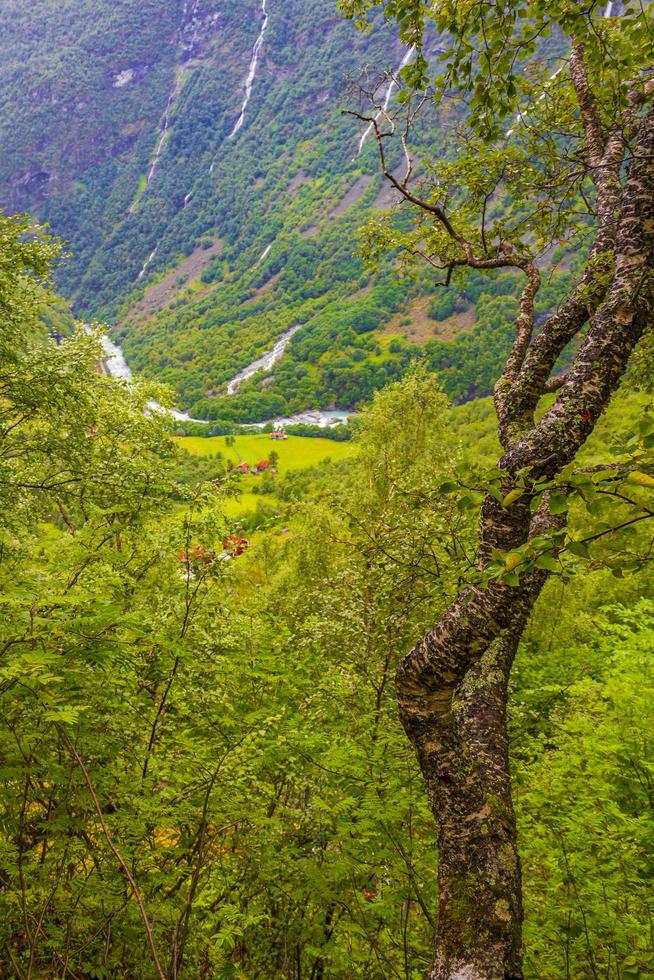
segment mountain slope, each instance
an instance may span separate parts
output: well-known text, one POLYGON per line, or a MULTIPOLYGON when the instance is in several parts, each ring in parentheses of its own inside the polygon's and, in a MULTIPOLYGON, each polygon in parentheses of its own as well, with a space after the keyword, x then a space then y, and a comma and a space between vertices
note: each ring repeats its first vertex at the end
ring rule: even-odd
MULTIPOLYGON (((450 370, 448 391, 458 400, 489 389, 495 365, 510 339, 501 314, 511 312, 512 282, 475 284, 452 305, 437 297, 426 274, 416 283, 398 280, 389 263, 369 282, 357 252, 357 228, 393 200, 378 178, 374 140, 361 141, 366 125, 342 113, 351 80, 363 77, 379 104, 393 94, 379 70, 398 67, 406 57, 382 21, 365 37, 336 15, 334 0, 122 0, 38 1, 29 11, 17 0, 8 0, 0 12, 0 32, 13 56, 1 67, 0 146, 9 148, 0 165, 0 203, 10 210, 31 210, 70 243, 72 257, 60 270, 58 282, 79 316, 104 318, 114 329, 133 368, 174 385, 179 404, 200 417, 249 421, 309 408, 354 407, 425 351, 438 371, 468 361, 475 371, 450 370), (229 381, 295 326, 300 326, 274 371, 228 387, 229 381), (484 292, 497 301, 490 313, 483 303, 475 325, 474 306, 484 292)), ((447 124, 431 113, 422 120, 425 139, 435 151, 447 147, 447 124)))
POLYGON ((338 116, 346 81, 366 57, 382 66, 398 58, 389 48, 390 36, 380 30, 376 38, 364 40, 336 15, 332 0, 278 2, 255 0, 183 0, 63 3, 41 0, 29 11, 16 0, 9 0, 0 14, 0 32, 13 57, 2 67, 3 98, 0 107, 0 142, 4 150, 0 171, 0 200, 9 210, 28 209, 47 221, 70 242, 75 255, 61 276, 65 285, 75 283, 80 308, 96 311, 114 304, 123 291, 133 286, 151 249, 160 246, 151 270, 161 270, 173 255, 190 251, 201 235, 216 229, 233 242, 254 240, 273 189, 269 171, 277 162, 287 174, 299 152, 314 158, 309 169, 325 174, 341 171, 356 147, 357 125, 338 116), (252 49, 265 21, 266 29, 260 41, 256 71, 250 80, 252 49), (234 133, 248 82, 253 89, 241 127, 234 133), (320 133, 320 148, 308 145, 320 133))

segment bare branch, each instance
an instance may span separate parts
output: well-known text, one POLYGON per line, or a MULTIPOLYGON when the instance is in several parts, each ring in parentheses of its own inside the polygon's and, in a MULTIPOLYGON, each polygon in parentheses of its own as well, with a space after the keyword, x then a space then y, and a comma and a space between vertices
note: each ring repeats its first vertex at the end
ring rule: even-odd
POLYGON ((61 726, 55 725, 73 758, 80 769, 92 800, 105 838, 110 849, 118 862, 123 873, 128 881, 138 906, 147 937, 148 943, 155 968, 160 980, 166 980, 165 974, 161 966, 154 940, 153 932, 140 891, 132 874, 124 858, 114 842, 107 824, 94 787, 85 764, 74 745, 61 726))
POLYGON ((457 232, 442 207, 419 198, 402 185, 392 173, 384 168, 383 173, 386 178, 403 196, 406 200, 420 208, 422 210, 435 216, 445 229, 452 239, 456 241, 462 248, 467 256, 472 254, 471 248, 462 235, 457 232))

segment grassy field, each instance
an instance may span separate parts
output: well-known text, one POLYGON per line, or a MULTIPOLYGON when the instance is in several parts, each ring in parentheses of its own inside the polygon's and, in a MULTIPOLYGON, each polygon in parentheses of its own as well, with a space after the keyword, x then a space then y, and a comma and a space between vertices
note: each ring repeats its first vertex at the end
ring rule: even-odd
POLYGON ((326 439, 290 436, 284 441, 272 441, 269 434, 235 435, 234 445, 230 446, 226 441, 230 437, 220 436, 206 438, 193 436, 179 437, 176 441, 190 453, 203 456, 219 453, 228 461, 232 461, 235 465, 245 462, 254 467, 259 461, 267 459, 273 449, 279 456, 277 467, 278 471, 282 475, 290 470, 295 470, 313 466, 329 458, 335 461, 351 456, 354 451, 352 443, 335 441, 326 439))
POLYGON ((258 504, 262 504, 275 507, 279 504, 279 498, 274 494, 261 495, 245 491, 237 497, 227 499, 224 504, 224 512, 227 517, 241 517, 249 512, 256 510, 258 504))
MULTIPOLYGON (((327 439, 290 436, 284 441, 272 441, 269 434, 254 434, 234 437, 234 445, 228 445, 225 436, 206 437, 178 437, 176 441, 191 454, 205 456, 220 453, 224 459, 237 465, 244 462, 254 466, 261 461, 267 459, 273 449, 278 455, 277 470, 281 476, 291 470, 308 468, 328 459, 336 461, 351 456, 355 450, 352 443, 342 443, 327 439)), ((226 501, 225 512, 229 517, 240 517, 256 509, 258 502, 272 508, 281 503, 274 493, 263 495, 251 491, 250 487, 260 486, 262 476, 244 475, 241 479, 242 493, 236 498, 226 501)))

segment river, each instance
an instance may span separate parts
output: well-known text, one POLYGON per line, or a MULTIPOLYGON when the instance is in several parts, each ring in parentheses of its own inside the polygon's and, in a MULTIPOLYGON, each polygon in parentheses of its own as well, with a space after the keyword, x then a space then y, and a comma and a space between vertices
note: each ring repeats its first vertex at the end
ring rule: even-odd
MULTIPOLYGON (((260 429, 269 424, 282 428, 291 425, 303 424, 316 426, 320 428, 328 428, 345 423, 352 413, 342 409, 330 410, 316 409, 286 417, 278 417, 257 423, 243 424, 244 428, 260 429)), ((233 378, 227 385, 228 394, 235 394, 241 381, 260 370, 268 370, 280 357, 290 338, 302 325, 296 325, 280 337, 272 349, 233 378), (255 364, 260 366, 253 370, 255 364)), ((129 382, 133 379, 133 374, 120 347, 105 334, 100 337, 104 355, 104 363, 108 374, 117 379, 129 382)), ((205 425, 212 425, 211 420, 198 419, 174 408, 167 411, 177 421, 185 421, 205 425)), ((154 411, 166 411, 159 403, 152 401, 148 406, 154 411)))
POLYGON ((270 350, 252 362, 227 383, 227 395, 233 395, 239 390, 241 383, 257 373, 270 370, 281 358, 285 349, 293 336, 301 329, 304 324, 296 324, 283 333, 278 339, 270 350))

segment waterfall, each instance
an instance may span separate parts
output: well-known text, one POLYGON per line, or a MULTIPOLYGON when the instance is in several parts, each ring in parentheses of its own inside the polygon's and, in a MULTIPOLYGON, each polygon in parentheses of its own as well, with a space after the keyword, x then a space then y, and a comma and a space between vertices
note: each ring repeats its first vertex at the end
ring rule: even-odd
MULTIPOLYGON (((248 72, 245 82, 245 92, 239 116, 232 130, 227 138, 230 140, 234 138, 243 125, 246 111, 251 98, 260 55, 262 49, 269 20, 269 15, 267 9, 267 0, 262 0, 261 9, 263 13, 263 20, 260 32, 253 48, 248 72)), ((209 168, 209 176, 214 173, 216 162, 214 158, 209 168)))
MULTIPOLYGON (((154 177, 160 161, 168 134, 170 128, 172 112, 180 92, 181 86, 181 76, 176 69, 175 81, 172 89, 169 95, 163 117, 160 125, 158 142, 146 177, 146 181, 144 191, 149 187, 154 177)), ((130 206, 128 213, 133 214, 137 208, 140 196, 140 193, 130 206)))
MULTIPOLYGON (((181 75, 176 68, 175 81, 167 102, 160 128, 160 137, 146 179, 146 188, 149 186, 156 172, 170 127, 171 115, 181 89, 181 75)), ((198 27, 196 21, 199 4, 199 0, 195 0, 191 11, 189 13, 189 0, 185 0, 179 32, 179 39, 182 46, 188 53, 189 57, 192 56, 198 37, 198 27), (190 44, 184 44, 183 37, 186 24, 190 24, 192 30, 190 44)), ((129 210, 132 211, 135 206, 136 201, 129 210)))
MULTIPOLYGON (((537 105, 545 98, 548 86, 560 73, 567 65, 563 64, 557 68, 545 83, 544 90, 536 101, 537 105)), ((521 111, 517 111, 513 124, 506 132, 506 138, 510 137, 513 133, 516 125, 525 117, 521 111)), ((606 19, 612 16, 615 4, 613 0, 609 0, 602 16, 606 19)))
MULTIPOLYGON (((410 61, 415 51, 415 44, 406 52, 402 61, 396 73, 392 76, 387 89, 382 109, 375 115, 375 122, 388 110, 392 96, 399 83, 397 80, 401 71, 410 61)), ((373 130, 375 124, 371 122, 362 135, 359 142, 358 147, 357 157, 360 156, 367 139, 373 130)))
POLYGON ((272 248, 272 243, 270 243, 264 250, 260 256, 257 260, 254 267, 258 266, 267 257, 270 252, 272 248))
POLYGON ((149 266, 155 257, 157 253, 158 249, 158 244, 151 253, 145 262, 138 276, 137 281, 140 281, 144 276, 149 266))
MULTIPOLYGON (((158 167, 171 126, 171 117, 182 87, 182 74, 176 67, 174 84, 170 92, 159 128, 159 137, 147 175, 144 191, 150 186, 158 167)), ((178 32, 178 43, 187 54, 188 58, 192 57, 199 38, 199 29, 198 10, 201 0, 194 0, 192 9, 189 9, 190 0, 185 0, 183 8, 181 22, 178 32), (190 40, 185 43, 184 36, 186 27, 190 27, 190 40)), ((129 207, 128 213, 135 213, 141 194, 139 194, 129 207)), ((188 202, 190 195, 186 196, 184 207, 188 202)))
MULTIPOLYGON (((561 72, 566 65, 561 65, 550 77, 547 82, 543 91, 535 102, 537 106, 546 96, 547 89, 549 85, 561 72)), ((516 124, 522 121, 524 114, 520 111, 518 111, 515 116, 513 125, 506 132, 506 136, 509 137, 513 134, 516 124)))
POLYGON ((194 0, 193 7, 189 14, 189 0, 185 0, 182 15, 182 22, 180 32, 180 39, 183 47, 188 53, 189 57, 192 57, 194 49, 199 37, 198 20, 197 16, 200 4, 200 0, 194 0), (184 44, 184 30, 188 24, 191 28, 191 34, 190 43, 184 44))
POLYGON ((170 125, 170 120, 171 110, 178 93, 179 78, 176 77, 174 86, 170 93, 165 110, 161 127, 159 140, 146 179, 146 187, 149 186, 155 174, 163 149, 164 144, 170 125))
POLYGON ((262 0, 262 4, 261 9, 263 13, 263 20, 261 30, 253 48, 251 60, 245 83, 245 94, 241 109, 240 114, 228 138, 233 139, 243 125, 246 111, 248 105, 250 100, 256 75, 260 53, 263 45, 269 19, 267 8, 267 0, 262 0))

